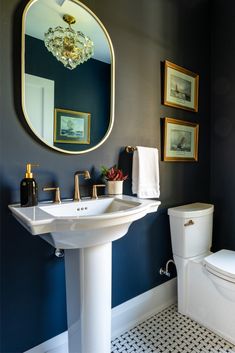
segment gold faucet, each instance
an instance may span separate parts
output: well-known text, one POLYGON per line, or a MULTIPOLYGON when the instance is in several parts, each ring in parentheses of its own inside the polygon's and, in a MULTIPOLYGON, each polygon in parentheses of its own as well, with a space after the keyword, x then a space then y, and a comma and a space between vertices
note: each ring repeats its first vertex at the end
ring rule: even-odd
POLYGON ((76 171, 74 175, 74 196, 73 200, 75 201, 79 201, 81 200, 79 186, 79 176, 82 175, 84 176, 84 179, 91 179, 89 171, 76 171))

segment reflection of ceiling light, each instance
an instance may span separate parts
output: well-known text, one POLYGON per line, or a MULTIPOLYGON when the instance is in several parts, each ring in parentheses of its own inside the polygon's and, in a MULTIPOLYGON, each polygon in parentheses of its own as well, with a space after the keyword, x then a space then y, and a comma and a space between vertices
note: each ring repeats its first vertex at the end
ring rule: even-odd
POLYGON ((73 16, 68 15, 64 15, 63 20, 69 24, 69 27, 65 28, 58 26, 54 29, 50 28, 48 30, 45 34, 45 46, 59 61, 63 63, 66 68, 70 69, 74 69, 78 65, 90 59, 94 52, 94 45, 90 38, 86 36, 80 31, 75 31, 71 28, 71 24, 75 24, 76 20, 73 16))

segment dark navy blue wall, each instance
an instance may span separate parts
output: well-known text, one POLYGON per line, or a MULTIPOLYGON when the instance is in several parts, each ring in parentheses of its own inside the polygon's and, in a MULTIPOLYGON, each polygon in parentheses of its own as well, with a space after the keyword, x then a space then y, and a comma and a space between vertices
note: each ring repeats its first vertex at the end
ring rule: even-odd
MULTIPOLYGON (((198 122, 200 126, 199 149, 199 163, 172 163, 160 162, 161 194, 162 207, 157 213, 149 215, 133 224, 125 237, 113 243, 113 307, 160 284, 166 280, 158 274, 159 269, 172 256, 171 251, 169 225, 166 207, 193 201, 208 201, 210 180, 210 98, 210 57, 209 2, 205 0, 128 0, 88 0, 84 1, 102 20, 110 34, 114 45, 116 56, 116 103, 114 128, 108 140, 98 150, 79 156, 61 154, 49 149, 38 142, 26 129, 20 106, 20 31, 22 7, 27 1, 11 0, 2 0, 0 42, 2 46, 1 73, 1 158, 0 162, 1 188, 1 255, 2 266, 1 285, 2 353, 22 352, 66 330, 65 288, 63 260, 59 260, 53 256, 53 249, 38 237, 33 237, 16 222, 8 212, 7 204, 19 201, 19 183, 24 174, 25 164, 30 161, 39 163, 40 167, 35 174, 39 187, 39 200, 49 197, 41 191, 42 186, 52 183, 60 185, 63 198, 71 198, 73 191, 73 172, 78 169, 91 169, 94 182, 101 164, 109 166, 117 163, 123 146, 132 145, 156 146, 161 149, 160 119, 167 116, 198 122), (178 110, 161 105, 161 62, 166 59, 199 73, 200 77, 199 112, 194 113, 178 110)), ((125 164, 125 168, 130 169, 131 155, 120 159, 120 164, 125 164)), ((130 193, 130 179, 125 186, 125 192, 130 193)))
POLYGON ((226 5, 222 0, 215 0, 213 8, 212 37, 212 108, 211 112, 212 119, 211 178, 211 197, 212 201, 215 205, 214 232, 214 251, 222 248, 235 250, 235 217, 234 206, 235 184, 235 166, 234 161, 235 139, 234 96, 235 98, 235 70, 234 66, 235 54, 235 42, 234 38, 235 30, 235 23, 233 15, 235 11, 235 2, 231 0, 226 1, 226 5))
POLYGON ((25 63, 26 73, 52 80, 55 82, 55 108, 65 109, 74 111, 87 112, 91 114, 90 145, 83 145, 56 143, 55 145, 60 148, 73 151, 80 151, 94 146, 101 141, 107 131, 109 124, 110 104, 110 75, 111 73, 110 64, 105 63, 97 60, 91 59, 71 71, 65 68, 46 48, 42 41, 26 35, 25 46, 25 63))

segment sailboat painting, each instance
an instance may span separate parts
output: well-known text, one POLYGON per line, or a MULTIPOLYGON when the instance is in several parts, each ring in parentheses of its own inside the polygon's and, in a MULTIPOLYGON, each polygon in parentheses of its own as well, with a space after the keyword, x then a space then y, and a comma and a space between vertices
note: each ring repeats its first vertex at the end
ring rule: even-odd
POLYGON ((192 72, 184 68, 172 63, 168 61, 165 61, 164 74, 164 95, 163 104, 169 106, 188 110, 196 112, 198 111, 198 95, 199 79, 199 75, 192 72))

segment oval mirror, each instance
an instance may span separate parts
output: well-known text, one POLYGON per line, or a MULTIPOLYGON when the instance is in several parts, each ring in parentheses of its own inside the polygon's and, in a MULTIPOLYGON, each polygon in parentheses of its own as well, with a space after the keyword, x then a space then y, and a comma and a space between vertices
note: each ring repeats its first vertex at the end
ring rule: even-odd
POLYGON ((24 9, 22 24, 22 107, 27 123, 35 135, 44 143, 57 151, 73 154, 78 154, 91 151, 100 146, 108 137, 112 129, 114 118, 114 53, 111 40, 104 26, 94 13, 77 0, 31 0, 24 9))

